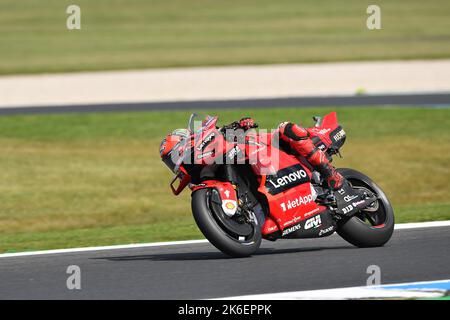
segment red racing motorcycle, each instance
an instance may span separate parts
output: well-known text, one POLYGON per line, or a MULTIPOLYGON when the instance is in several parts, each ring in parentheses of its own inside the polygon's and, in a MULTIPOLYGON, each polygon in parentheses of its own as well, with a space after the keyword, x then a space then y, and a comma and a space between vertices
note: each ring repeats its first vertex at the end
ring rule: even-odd
MULTIPOLYGON (((254 129, 242 130, 237 122, 217 128, 217 117, 207 117, 199 121, 194 113, 189 120, 187 135, 182 139, 167 153, 162 152, 166 146, 163 141, 160 151, 163 162, 176 174, 169 187, 176 196, 188 185, 192 192, 192 213, 201 232, 216 248, 233 257, 243 257, 251 255, 259 248, 262 239, 273 241, 282 238, 316 238, 329 236, 336 232, 349 243, 359 247, 371 247, 382 246, 391 238, 394 227, 394 212, 389 200, 379 186, 364 174, 352 169, 344 168, 336 169, 347 179, 343 187, 336 191, 330 190, 319 174, 306 161, 292 154, 278 137, 277 129, 270 132, 254 129)), ((324 151, 330 161, 340 150, 346 139, 346 133, 338 123, 336 113, 332 112, 322 118, 314 117, 315 125, 307 129, 316 147, 324 151)))

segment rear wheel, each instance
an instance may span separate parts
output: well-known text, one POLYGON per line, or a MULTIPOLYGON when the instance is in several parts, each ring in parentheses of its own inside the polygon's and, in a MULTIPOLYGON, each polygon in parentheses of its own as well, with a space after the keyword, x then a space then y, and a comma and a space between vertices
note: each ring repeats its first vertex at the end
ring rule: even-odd
POLYGON ((349 219, 339 222, 337 232, 340 236, 353 245, 360 247, 372 247, 383 246, 392 236, 394 228, 394 214, 392 206, 384 193, 379 186, 374 183, 369 177, 353 169, 342 168, 337 170, 349 181, 353 188, 363 189, 377 195, 378 200, 369 207, 359 212, 349 219))
POLYGON ((261 229, 255 216, 252 222, 248 222, 238 221, 225 215, 220 205, 213 201, 213 193, 216 189, 201 189, 196 191, 192 195, 192 210, 194 218, 199 228, 205 237, 218 249, 229 256, 236 257, 244 257, 252 255, 259 247, 261 243, 261 229))

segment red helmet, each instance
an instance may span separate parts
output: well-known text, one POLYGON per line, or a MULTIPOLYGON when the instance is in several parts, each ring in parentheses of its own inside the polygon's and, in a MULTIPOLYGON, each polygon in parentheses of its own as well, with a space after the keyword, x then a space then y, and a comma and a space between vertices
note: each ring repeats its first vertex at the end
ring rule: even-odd
POLYGON ((176 129, 165 137, 162 141, 160 145, 160 156, 165 164, 173 171, 174 171, 176 164, 174 160, 178 156, 173 154, 173 151, 183 147, 186 140, 190 135, 189 130, 185 129, 176 129))

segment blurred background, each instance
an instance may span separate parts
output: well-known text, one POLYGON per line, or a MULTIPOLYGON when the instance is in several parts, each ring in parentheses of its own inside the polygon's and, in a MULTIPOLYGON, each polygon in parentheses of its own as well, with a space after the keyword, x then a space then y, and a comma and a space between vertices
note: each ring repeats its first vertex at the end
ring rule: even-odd
POLYGON ((186 192, 177 198, 171 194, 168 185, 172 175, 159 159, 158 146, 163 137, 173 129, 186 126, 189 114, 194 111, 218 115, 222 124, 250 115, 264 128, 275 128, 281 121, 293 121, 311 127, 313 116, 335 111, 348 136, 341 158, 334 163, 339 167, 352 167, 369 175, 384 189, 393 203, 398 223, 450 219, 450 186, 450 2, 443 0, 344 1, 186 0, 71 0, 1 0, 0 5, 0 252, 201 238, 190 212, 190 194, 186 192), (367 7, 374 4, 380 8, 381 29, 369 30, 367 7), (80 29, 68 30, 67 21, 72 15, 66 11, 71 4, 80 7, 80 29))
POLYGON ((143 68, 284 63, 397 59, 428 59, 447 58, 450 51, 450 25, 449 16, 450 4, 444 0, 419 1, 414 0, 406 2, 398 0, 372 2, 368 1, 350 0, 343 3, 333 0, 307 1, 283 0, 274 2, 269 0, 231 0, 227 1, 195 0, 99 0, 95 1, 83 0, 72 1, 52 0, 2 0, 0 5, 1 49, 0 74, 7 74, 79 71, 86 70, 138 69, 143 68), (81 8, 81 31, 69 33, 66 27, 66 8, 74 3, 81 8), (381 32, 369 32, 366 26, 367 9, 370 4, 377 4, 381 10, 381 32))

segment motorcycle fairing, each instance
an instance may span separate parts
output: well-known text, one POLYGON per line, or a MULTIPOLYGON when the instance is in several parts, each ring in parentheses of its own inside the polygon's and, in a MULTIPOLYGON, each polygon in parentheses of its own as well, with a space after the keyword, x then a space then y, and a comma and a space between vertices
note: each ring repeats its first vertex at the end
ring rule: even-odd
POLYGON ((190 182, 191 181, 191 177, 186 171, 183 167, 179 167, 178 172, 173 178, 170 184, 170 187, 174 195, 179 195, 190 182), (174 184, 177 180, 179 181, 179 185, 175 188, 174 184))
POLYGON ((230 182, 223 182, 215 180, 206 180, 201 183, 196 185, 191 186, 191 190, 194 191, 201 189, 208 188, 212 188, 216 189, 219 193, 222 208, 225 214, 231 216, 235 214, 237 210, 238 206, 238 202, 237 195, 235 188, 230 182))
POLYGON ((217 116, 207 121, 207 124, 197 130, 194 136, 193 147, 194 164, 207 165, 217 163, 244 163, 246 159, 245 154, 246 146, 245 141, 240 142, 232 141, 228 141, 220 131, 216 128, 217 116))
POLYGON ((337 204, 337 213, 343 216, 349 217, 353 215, 359 211, 369 206, 378 199, 373 195, 367 194, 362 190, 355 189, 348 184, 346 184, 335 193, 337 204))
POLYGON ((310 128, 307 128, 313 142, 320 150, 324 151, 327 149, 339 150, 344 143, 346 138, 346 134, 343 128, 339 125, 336 112, 332 112, 324 116, 323 120, 321 125, 310 128))
POLYGON ((318 214, 324 210, 315 202, 315 192, 310 182, 311 174, 308 168, 302 165, 296 157, 286 153, 282 150, 277 150, 279 153, 279 164, 278 171, 271 175, 262 175, 258 191, 265 195, 268 201, 269 209, 269 216, 262 229, 263 235, 268 235, 275 232, 281 232, 281 235, 287 235, 291 232, 284 232, 285 229, 292 228, 292 232, 301 228, 300 222, 306 219, 318 214))
POLYGON ((301 164, 297 162, 297 164, 278 170, 275 174, 271 175, 266 175, 265 187, 268 193, 272 195, 275 195, 291 188, 310 181, 310 178, 305 170, 301 164))

